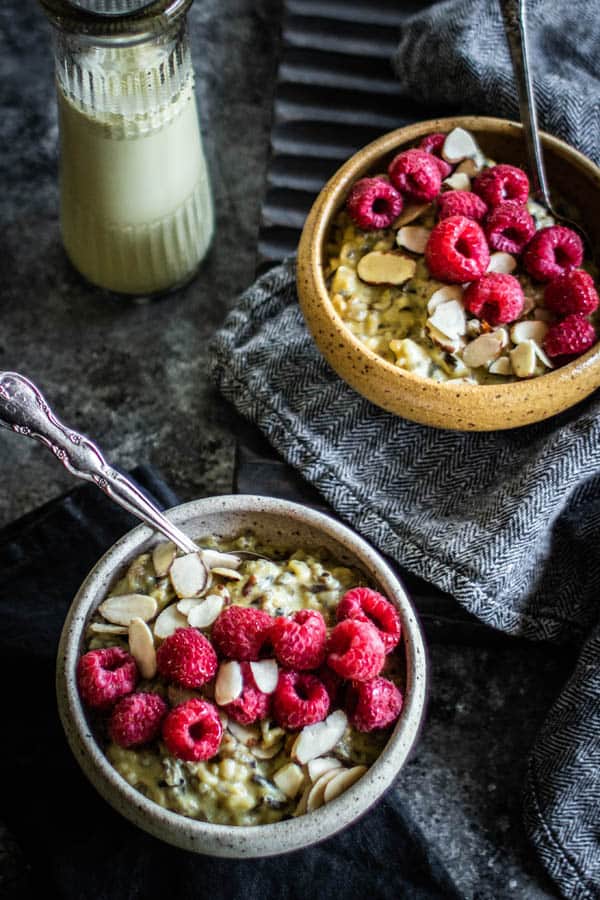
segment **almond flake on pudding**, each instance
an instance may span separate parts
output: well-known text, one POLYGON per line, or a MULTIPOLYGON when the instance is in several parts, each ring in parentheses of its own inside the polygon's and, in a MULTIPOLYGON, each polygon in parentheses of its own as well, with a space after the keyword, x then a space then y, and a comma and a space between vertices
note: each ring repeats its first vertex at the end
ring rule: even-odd
POLYGON ((265 747, 260 745, 256 746, 252 746, 249 748, 251 753, 258 759, 271 759, 277 756, 281 751, 283 747, 283 742, 280 742, 269 747, 265 747))
POLYGON ((458 163, 467 158, 473 159, 478 166, 484 165, 486 160, 475 139, 471 133, 460 127, 456 127, 447 135, 442 148, 441 154, 444 160, 452 164, 458 163))
POLYGON ((239 697, 243 689, 243 680, 241 667, 238 661, 232 660, 222 662, 217 673, 215 684, 215 700, 217 704, 223 706, 233 701, 239 697))
POLYGON ((152 551, 152 560, 156 576, 159 578, 166 576, 176 556, 177 550, 173 542, 169 541, 157 544, 152 551))
POLYGON ((361 258, 357 267, 357 274, 364 283, 375 285, 380 284, 401 285, 413 277, 416 271, 416 261, 397 251, 372 251, 361 258))
POLYGON ((488 370, 490 374, 508 376, 512 374, 512 367, 509 358, 505 356, 501 356, 489 366, 488 370))
MULTIPOLYGON (((224 597, 212 594, 199 601, 187 612, 188 624, 193 627, 201 629, 209 627, 216 620, 223 608, 224 604, 224 597)), ((178 604, 178 608, 181 612, 181 604, 178 604)), ((190 601, 181 601, 185 603, 190 601)))
POLYGON ((511 340, 517 345, 527 340, 532 340, 541 345, 548 330, 549 326, 544 321, 529 320, 517 322, 511 329, 511 340))
POLYGON ((260 739, 260 734, 257 728, 244 726, 237 722, 230 719, 227 724, 227 729, 238 741, 251 749, 259 743, 260 739))
POLYGON ((140 617, 143 621, 149 621, 155 616, 158 608, 157 601, 151 596, 140 594, 112 595, 99 606, 99 611, 106 620, 114 624, 128 627, 132 619, 140 617))
POLYGON ((452 339, 464 336, 466 333, 467 320, 464 308, 459 300, 449 300, 438 305, 427 322, 443 334, 452 339))
POLYGON ((321 775, 313 785, 308 795, 307 802, 307 812, 313 811, 321 807, 324 802, 324 796, 325 790, 329 782, 333 780, 340 773, 336 770, 330 770, 321 775))
POLYGON ((465 343, 464 339, 458 337, 450 338, 434 327, 428 319, 426 324, 427 328, 427 332, 432 342, 448 353, 456 353, 464 347, 465 343))
POLYGON ((521 378, 527 378, 535 375, 536 355, 533 340, 525 340, 517 345, 510 353, 511 364, 515 375, 521 378))
POLYGON ((176 558, 169 569, 169 578, 177 596, 181 598, 192 598, 197 596, 206 588, 208 581, 208 571, 198 554, 195 552, 176 558))
POLYGON ((134 658, 141 674, 144 679, 150 679, 154 677, 157 671, 156 654, 153 635, 147 624, 141 618, 135 618, 130 622, 128 631, 129 647, 130 653, 134 658))
POLYGON ((186 616, 179 612, 175 604, 171 604, 164 609, 159 615, 154 623, 153 627, 154 635, 162 640, 174 633, 179 628, 184 628, 188 626, 188 621, 186 616))
POLYGON ((325 788, 323 798, 325 803, 330 802, 354 784, 368 769, 364 766, 360 765, 347 769, 342 772, 336 774, 334 778, 329 781, 325 788))
POLYGON ((432 230, 419 226, 404 226, 399 229, 396 238, 396 243, 401 247, 418 254, 423 254, 432 230))
POLYGON ((456 168, 454 173, 461 174, 465 174, 472 179, 481 171, 481 166, 479 166, 473 158, 465 158, 456 168))
POLYGON ((501 349, 505 349, 509 345, 510 339, 508 331, 506 327, 501 326, 496 328, 492 333, 498 337, 501 342, 501 349))
POLYGON ((434 313, 435 309, 442 303, 452 300, 462 301, 464 291, 460 285, 445 285, 434 292, 430 297, 427 304, 427 310, 430 316, 434 313))
POLYGON ((89 625, 89 631, 93 633, 101 634, 124 635, 128 634, 128 628, 129 627, 101 622, 95 622, 89 625))
POLYGON ((542 363, 546 368, 553 369, 554 365, 547 355, 543 349, 537 342, 538 341, 533 340, 534 351, 537 357, 542 363))
POLYGON ((455 172, 443 181, 443 184, 453 190, 464 191, 469 191, 471 187, 471 179, 464 172, 462 173, 455 172))
POLYGON ((202 561, 208 569, 213 569, 216 567, 225 567, 229 569, 238 569, 242 562, 241 558, 233 554, 221 552, 213 549, 201 549, 198 554, 202 561))
POLYGON ((255 683, 258 689, 265 694, 270 694, 274 692, 277 686, 279 675, 279 669, 275 659, 263 659, 265 660, 254 661, 250 662, 250 666, 255 683))
POLYGON ((230 580, 237 581, 241 581, 243 576, 236 570, 227 567, 217 566, 219 567, 214 567, 210 570, 212 574, 217 575, 230 580))
POLYGON ((291 799, 295 798, 302 787, 304 780, 304 775, 301 768, 297 765, 293 763, 288 763, 274 773, 273 780, 274 784, 287 796, 291 799))
POLYGON ((511 274, 517 266, 517 261, 514 256, 506 252, 498 251, 490 255, 490 261, 487 270, 488 273, 493 272, 503 274, 511 274))
POLYGON ((467 345, 464 350, 462 356, 464 363, 471 368, 476 368, 486 365, 494 360, 499 356, 502 349, 502 336, 495 332, 482 334, 467 345))
POLYGON ((339 769, 342 765, 341 761, 334 757, 318 757, 308 762, 307 767, 309 777, 313 783, 324 773, 334 769, 339 769))
POLYGON ((348 722, 346 714, 341 710, 336 710, 323 721, 303 728, 294 742, 290 754, 303 764, 312 759, 327 753, 334 748, 345 732, 348 722))
POLYGON ((401 213, 391 226, 392 229, 397 229, 408 224, 425 213, 431 208, 432 204, 428 203, 423 204, 411 203, 407 203, 401 213))

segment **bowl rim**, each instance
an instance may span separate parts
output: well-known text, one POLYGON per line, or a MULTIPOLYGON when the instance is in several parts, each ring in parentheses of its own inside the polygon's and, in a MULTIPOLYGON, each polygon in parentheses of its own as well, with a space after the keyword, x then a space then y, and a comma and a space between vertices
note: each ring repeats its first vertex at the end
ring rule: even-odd
MULTIPOLYGON (((516 121, 497 117, 470 115, 437 118, 415 122, 386 133, 361 148, 339 167, 320 191, 305 222, 299 243, 312 258, 311 274, 321 303, 328 316, 340 329, 344 339, 353 351, 369 363, 382 368, 393 376, 419 386, 425 383, 439 390, 462 394, 467 397, 483 390, 501 396, 522 394, 524 399, 531 390, 531 385, 542 379, 549 388, 571 380, 581 371, 600 362, 600 338, 586 353, 569 363, 531 379, 493 384, 471 384, 452 379, 445 382, 439 382, 403 369, 382 358, 363 343, 349 330, 331 302, 324 278, 323 251, 332 219, 341 207, 340 201, 350 188, 356 178, 368 174, 378 159, 427 134, 460 126, 467 130, 486 129, 494 133, 502 133, 507 129, 522 132, 522 125, 516 121), (404 137, 409 130, 412 135, 404 137)), ((544 131, 539 131, 543 147, 556 150, 587 175, 594 173, 600 185, 600 168, 589 158, 561 139, 544 131)))
POLYGON ((218 825, 189 818, 164 808, 136 790, 111 765, 94 737, 76 688, 75 669, 86 623, 119 570, 134 556, 164 539, 145 525, 139 525, 115 542, 98 561, 84 580, 69 609, 60 638, 56 668, 56 689, 60 719, 71 749, 85 774, 104 798, 134 824, 162 839, 189 850, 225 857, 265 857, 300 849, 327 838, 358 819, 378 801, 397 776, 418 738, 424 715, 427 690, 427 656, 421 628, 411 601, 401 581, 381 555, 364 539, 332 516, 290 501, 255 495, 224 495, 191 501, 167 510, 166 515, 183 529, 197 517, 209 517, 217 513, 248 515, 289 515, 341 544, 374 581, 395 603, 400 613, 406 666, 406 692, 402 714, 380 756, 355 784, 332 802, 311 813, 277 823, 249 826, 218 825))

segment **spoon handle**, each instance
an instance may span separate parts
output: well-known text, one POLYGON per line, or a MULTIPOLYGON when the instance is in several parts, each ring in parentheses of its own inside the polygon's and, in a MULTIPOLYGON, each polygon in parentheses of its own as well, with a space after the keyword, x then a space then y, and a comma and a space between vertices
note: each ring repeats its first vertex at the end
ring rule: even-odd
POLYGON ((520 115, 524 133, 534 198, 541 200, 548 209, 553 210, 546 175, 544 161, 538 127, 532 74, 529 63, 529 53, 526 23, 526 0, 500 0, 506 35, 512 58, 514 71, 518 88, 520 115))
POLYGON ((108 464, 99 448, 88 438, 64 425, 55 415, 37 386, 17 372, 0 372, 0 425, 22 435, 36 439, 49 448, 70 473, 81 479, 92 482, 114 501, 155 530, 161 532, 185 552, 195 552, 198 548, 191 539, 175 526, 152 504, 130 480, 108 464))

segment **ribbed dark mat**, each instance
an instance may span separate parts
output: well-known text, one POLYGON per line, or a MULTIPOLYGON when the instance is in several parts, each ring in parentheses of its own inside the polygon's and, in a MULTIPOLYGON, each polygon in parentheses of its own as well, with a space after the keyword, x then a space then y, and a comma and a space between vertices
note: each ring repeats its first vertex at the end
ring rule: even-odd
POLYGON ((271 142, 272 153, 263 205, 259 243, 259 262, 261 269, 295 251, 306 215, 318 191, 344 160, 361 147, 385 132, 422 117, 423 111, 400 96, 401 88, 393 72, 390 61, 404 20, 412 12, 428 4, 417 0, 284 0, 281 59, 278 71, 271 142))

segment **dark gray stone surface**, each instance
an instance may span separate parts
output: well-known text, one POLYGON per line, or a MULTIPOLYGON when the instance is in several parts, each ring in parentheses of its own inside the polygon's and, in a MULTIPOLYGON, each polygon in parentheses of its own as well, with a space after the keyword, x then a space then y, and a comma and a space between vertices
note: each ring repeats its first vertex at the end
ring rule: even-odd
MULTIPOLYGON (((197 0, 191 12, 191 30, 200 102, 219 218, 213 250, 196 282, 177 294, 153 303, 141 303, 111 297, 86 285, 68 265, 60 244, 57 221, 57 130, 48 29, 32 0, 7 0, 0 8, 0 224, 2 239, 0 291, 0 369, 15 368, 40 383, 65 421, 95 437, 113 462, 125 467, 147 460, 159 467, 183 499, 230 491, 237 420, 218 398, 206 379, 206 342, 235 297, 253 278, 259 209, 268 152, 268 138, 279 29, 280 0, 197 0)), ((528 846, 520 823, 520 791, 529 747, 570 663, 560 651, 510 642, 492 647, 432 645, 432 687, 428 719, 420 744, 398 783, 416 818, 468 898, 554 897, 528 846)), ((72 480, 40 446, 0 431, 0 525, 71 487, 72 480)), ((27 863, 6 830, 0 825, 0 895, 9 892, 27 863)))

